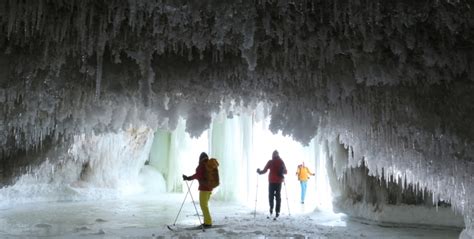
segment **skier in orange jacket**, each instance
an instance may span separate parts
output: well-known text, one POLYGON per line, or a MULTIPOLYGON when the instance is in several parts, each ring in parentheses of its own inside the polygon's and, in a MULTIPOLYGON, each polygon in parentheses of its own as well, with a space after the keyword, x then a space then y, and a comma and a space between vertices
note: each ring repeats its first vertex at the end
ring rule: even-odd
POLYGON ((305 166, 304 162, 301 163, 303 164, 298 165, 298 166, 296 174, 298 177, 299 182, 300 180, 301 192, 301 203, 304 204, 305 196, 306 194, 307 182, 309 178, 309 174, 310 175, 314 176, 315 174, 310 171, 308 167, 305 166))

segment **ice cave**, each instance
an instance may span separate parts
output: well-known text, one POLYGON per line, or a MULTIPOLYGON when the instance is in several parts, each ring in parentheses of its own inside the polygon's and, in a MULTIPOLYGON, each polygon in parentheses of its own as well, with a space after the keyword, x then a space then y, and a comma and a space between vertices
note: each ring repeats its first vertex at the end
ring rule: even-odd
POLYGON ((474 47, 474 2, 470 0, 385 1, 381 0, 201 0, 197 1, 157 0, 3 0, 0 4, 0 238, 440 238, 474 239, 474 47), (192 175, 196 169, 201 151, 218 160, 220 184, 211 194, 209 206, 215 227, 189 230, 203 221, 197 180, 183 181, 182 175, 192 175), (281 214, 278 220, 269 220, 268 175, 258 175, 255 170, 263 168, 276 149, 288 170, 281 187, 281 214), (300 184, 296 175, 298 166, 304 162, 313 173, 307 182, 305 203, 300 202, 300 184))

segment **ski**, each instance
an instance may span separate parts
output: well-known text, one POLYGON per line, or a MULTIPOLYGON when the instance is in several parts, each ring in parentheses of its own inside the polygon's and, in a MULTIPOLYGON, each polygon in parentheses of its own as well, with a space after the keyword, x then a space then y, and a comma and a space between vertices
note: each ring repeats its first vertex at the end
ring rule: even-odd
POLYGON ((205 231, 207 229, 211 229, 224 227, 226 225, 213 225, 212 227, 204 228, 203 227, 199 225, 200 226, 181 226, 171 225, 167 225, 167 228, 171 231, 177 232, 185 230, 201 230, 205 231))
POLYGON ((187 227, 183 229, 186 230, 201 230, 205 231, 207 229, 211 229, 209 228, 204 228, 201 226, 194 226, 192 227, 187 227))
POLYGON ((178 228, 174 225, 166 225, 169 230, 172 231, 177 231, 178 228))
MULTIPOLYGON (((177 232, 183 231, 186 230, 197 230, 198 228, 197 226, 191 227, 185 227, 173 225, 167 225, 167 227, 170 231, 177 232)), ((201 228, 199 225, 199 229, 201 228)))
MULTIPOLYGON (((201 226, 181 226, 171 225, 167 225, 167 227, 170 231, 177 232, 178 232, 186 230, 202 230, 202 228, 201 226)), ((204 232, 205 230, 205 229, 203 230, 204 232)))

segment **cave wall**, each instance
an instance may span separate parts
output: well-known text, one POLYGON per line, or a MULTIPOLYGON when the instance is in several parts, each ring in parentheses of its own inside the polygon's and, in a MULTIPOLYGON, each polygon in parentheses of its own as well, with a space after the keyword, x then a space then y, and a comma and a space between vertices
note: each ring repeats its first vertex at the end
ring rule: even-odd
MULTIPOLYGON (((371 176, 362 158, 359 166, 353 167, 347 167, 347 162, 348 150, 341 144, 336 139, 331 142, 326 141, 323 147, 325 147, 325 156, 328 161, 326 165, 330 183, 333 193, 333 203, 334 211, 344 213, 354 218, 362 219, 375 222, 384 225, 391 226, 403 224, 437 226, 456 227, 461 228, 465 226, 464 217, 459 213, 454 211, 448 199, 443 199, 435 196, 431 191, 417 184, 412 184, 407 182, 403 175, 391 176, 387 179, 382 176, 371 176)), ((379 174, 384 175, 383 172, 376 172, 375 175, 379 174)))

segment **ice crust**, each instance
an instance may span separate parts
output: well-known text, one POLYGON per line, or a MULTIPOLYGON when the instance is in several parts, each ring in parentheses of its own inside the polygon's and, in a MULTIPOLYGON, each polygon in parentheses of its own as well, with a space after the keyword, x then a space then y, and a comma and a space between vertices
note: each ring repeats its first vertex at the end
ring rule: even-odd
POLYGON ((115 133, 106 133, 95 136, 88 136, 84 134, 76 135, 66 152, 61 151, 56 155, 48 154, 44 156, 30 155, 31 160, 40 158, 40 165, 30 168, 26 173, 18 177, 14 185, 0 188, 1 207, 9 207, 21 203, 47 202, 64 201, 111 199, 147 191, 163 192, 165 188, 164 179, 158 175, 158 171, 143 166, 148 159, 153 139, 153 131, 147 127, 138 129, 132 129, 115 133), (146 177, 154 182, 152 186, 150 182, 143 182, 142 177, 146 177))
POLYGON ((0 2, 0 141, 3 155, 10 157, 20 151, 39 150, 45 137, 54 137, 58 143, 68 142, 79 135, 106 134, 141 126, 173 130, 181 117, 187 120, 186 131, 193 136, 198 136, 209 127, 213 117, 220 112, 230 115, 254 109, 261 103, 272 119, 269 130, 289 135, 306 145, 316 134, 319 140, 336 138, 349 149, 346 167, 354 167, 364 159, 370 174, 380 176, 383 167, 385 175, 400 175, 402 179, 429 189, 435 196, 451 201, 453 209, 464 214, 471 228, 474 214, 474 102, 474 63, 473 59, 474 31, 474 11, 469 1, 448 1, 438 0, 418 2, 396 1, 194 1, 187 3, 176 1, 61 1, 11 1, 0 2))

